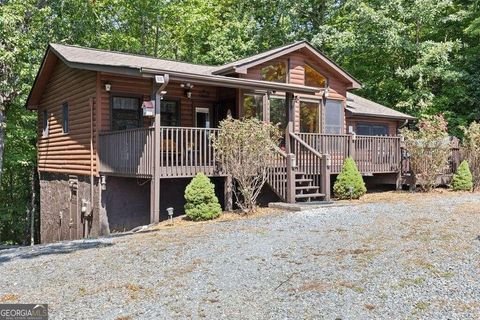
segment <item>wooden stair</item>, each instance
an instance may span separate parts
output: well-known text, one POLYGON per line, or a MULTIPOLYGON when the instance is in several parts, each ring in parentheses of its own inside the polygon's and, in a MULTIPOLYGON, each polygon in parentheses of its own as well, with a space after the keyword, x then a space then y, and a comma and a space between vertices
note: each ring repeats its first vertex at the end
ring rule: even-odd
POLYGON ((315 202, 324 200, 325 194, 319 192, 321 186, 313 185, 313 179, 308 179, 310 178, 305 177, 305 173, 301 172, 295 172, 295 202, 315 202))

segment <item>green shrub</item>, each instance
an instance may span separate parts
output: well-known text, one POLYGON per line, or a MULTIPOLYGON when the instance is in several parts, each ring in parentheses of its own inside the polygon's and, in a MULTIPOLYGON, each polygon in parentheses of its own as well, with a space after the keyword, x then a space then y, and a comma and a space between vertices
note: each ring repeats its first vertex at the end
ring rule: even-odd
POLYGON ((333 189, 335 196, 340 199, 357 199, 366 193, 367 190, 365 184, 361 175, 358 169, 354 160, 349 156, 345 161, 341 173, 337 177, 333 189))
POLYGON ((185 193, 185 198, 186 202, 185 207, 186 214, 188 218, 195 221, 215 219, 220 215, 222 210, 214 191, 214 186, 206 175, 202 173, 198 173, 192 180, 186 188, 185 193))
POLYGON ((457 171, 453 176, 452 182, 452 186, 453 190, 458 191, 471 191, 473 187, 473 178, 471 172, 469 168, 468 162, 464 160, 460 165, 457 170, 457 171))

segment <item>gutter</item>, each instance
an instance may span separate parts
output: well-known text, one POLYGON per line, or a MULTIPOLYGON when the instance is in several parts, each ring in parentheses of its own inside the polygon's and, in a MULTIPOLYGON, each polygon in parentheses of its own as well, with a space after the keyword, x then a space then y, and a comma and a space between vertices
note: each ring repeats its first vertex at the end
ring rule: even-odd
POLYGON ((168 73, 170 77, 170 81, 188 81, 208 85, 255 90, 256 89, 263 89, 271 91, 292 92, 302 94, 311 94, 313 95, 321 91, 321 88, 311 87, 264 81, 229 77, 214 75, 205 75, 177 72, 172 72, 164 70, 145 68, 141 68, 140 71, 143 77, 154 78, 155 75, 168 73))

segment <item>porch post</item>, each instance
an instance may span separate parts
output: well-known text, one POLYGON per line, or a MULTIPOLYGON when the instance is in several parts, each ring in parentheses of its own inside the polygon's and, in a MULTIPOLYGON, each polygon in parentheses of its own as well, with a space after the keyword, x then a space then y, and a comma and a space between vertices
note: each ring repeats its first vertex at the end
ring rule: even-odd
POLYGON ((160 85, 155 92, 155 109, 154 132, 154 140, 155 144, 154 151, 153 184, 153 188, 151 188, 151 202, 150 219, 150 223, 158 223, 160 219, 160 162, 161 152, 160 148, 161 142, 160 128, 161 120, 161 114, 160 116, 161 106, 162 92, 168 84, 169 80, 169 74, 165 74, 162 76, 155 76, 155 83, 160 85))
POLYGON ((331 190, 330 181, 330 170, 331 162, 330 155, 326 154, 325 153, 322 157, 321 168, 321 193, 325 194, 324 200, 326 201, 330 201, 330 188, 331 190))
POLYGON ((285 131, 285 136, 286 140, 285 141, 287 154, 292 152, 291 148, 290 139, 290 132, 294 132, 294 125, 295 113, 293 99, 293 93, 289 92, 286 92, 285 106, 286 110, 287 122, 287 127, 285 131))
POLYGON ((295 203, 296 199, 295 198, 296 192, 295 187, 296 183, 295 178, 295 174, 293 166, 294 159, 295 155, 291 153, 287 153, 287 163, 286 174, 287 182, 286 199, 287 203, 295 203))

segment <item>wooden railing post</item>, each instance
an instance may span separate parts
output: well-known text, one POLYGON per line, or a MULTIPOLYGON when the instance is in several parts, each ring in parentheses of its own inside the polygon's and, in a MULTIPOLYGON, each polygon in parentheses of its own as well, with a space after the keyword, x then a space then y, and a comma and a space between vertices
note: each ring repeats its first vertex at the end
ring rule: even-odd
POLYGON ((321 168, 321 193, 325 194, 324 200, 326 201, 330 201, 330 188, 331 190, 330 183, 330 170, 331 162, 330 155, 326 154, 325 153, 322 157, 321 168))
POLYGON ((354 134, 350 134, 348 137, 349 146, 348 149, 348 156, 352 158, 353 159, 355 159, 355 145, 356 135, 354 134))
POLYGON ((287 155, 286 177, 287 187, 287 202, 290 203, 295 203, 295 193, 296 195, 295 188, 295 162, 295 155, 291 153, 290 153, 288 154, 287 155))

